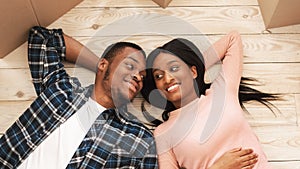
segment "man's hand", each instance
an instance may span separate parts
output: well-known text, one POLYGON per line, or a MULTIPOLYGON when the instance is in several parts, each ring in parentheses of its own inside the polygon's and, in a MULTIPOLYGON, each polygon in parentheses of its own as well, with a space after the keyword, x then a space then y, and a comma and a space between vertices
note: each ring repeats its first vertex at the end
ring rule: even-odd
POLYGON ((224 153, 209 169, 251 169, 254 167, 258 160, 258 155, 254 153, 252 149, 248 149, 236 148, 234 149, 233 149, 224 153))

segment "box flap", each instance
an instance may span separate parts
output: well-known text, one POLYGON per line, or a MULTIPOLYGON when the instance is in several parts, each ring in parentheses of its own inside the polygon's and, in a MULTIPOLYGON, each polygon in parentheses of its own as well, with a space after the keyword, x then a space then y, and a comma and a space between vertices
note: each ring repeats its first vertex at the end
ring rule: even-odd
POLYGON ((270 28, 280 27, 285 26, 297 24, 300 24, 300 10, 298 9, 300 5, 300 1, 298 0, 271 0, 273 1, 265 0, 258 0, 264 22, 267 29, 270 28))
POLYGON ((166 8, 172 0, 152 0, 160 6, 164 8, 166 8))
POLYGON ((83 0, 70 0, 66 1, 56 0, 20 0, 2 0, 2 4, 0 7, 1 13, 0 17, 1 21, 0 28, 1 30, 0 35, 1 37, 0 42, 1 46, 0 51, 0 58, 2 58, 8 54, 27 40, 29 30, 32 26, 39 25, 46 27, 65 13, 78 4, 83 0))
POLYGON ((36 0, 31 0, 32 4, 33 7, 36 14, 37 18, 38 21, 41 26, 47 26, 51 24, 52 22, 56 20, 71 9, 82 1, 83 0, 66 0, 68 1, 60 0, 36 0))
POLYGON ((1 14, 0 17, 1 20, 0 29, 1 27, 0 36, 1 37, 0 42, 1 46, 0 51, 0 58, 4 57, 5 56, 12 51, 17 47, 24 43, 27 39, 28 33, 29 28, 30 28, 35 25, 38 25, 38 23, 33 10, 31 4, 29 0, 3 0, 1 1, 2 5, 0 7, 1 14))

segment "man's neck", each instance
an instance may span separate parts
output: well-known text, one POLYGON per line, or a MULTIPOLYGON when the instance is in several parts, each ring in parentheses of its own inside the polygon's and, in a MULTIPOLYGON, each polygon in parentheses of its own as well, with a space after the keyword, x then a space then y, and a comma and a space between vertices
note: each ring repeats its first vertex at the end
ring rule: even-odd
POLYGON ((94 89, 91 97, 92 99, 102 106, 106 108, 114 108, 116 107, 111 97, 109 97, 103 93, 100 94, 96 94, 98 93, 94 90, 96 89, 94 89))

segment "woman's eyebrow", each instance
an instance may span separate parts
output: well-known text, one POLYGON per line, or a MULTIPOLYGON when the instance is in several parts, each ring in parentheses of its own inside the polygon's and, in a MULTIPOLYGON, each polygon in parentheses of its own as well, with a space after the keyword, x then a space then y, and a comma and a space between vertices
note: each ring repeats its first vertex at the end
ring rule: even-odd
POLYGON ((160 71, 162 70, 159 68, 153 68, 153 71, 151 72, 160 71))
MULTIPOLYGON (((176 60, 172 60, 170 61, 169 61, 165 64, 170 65, 173 63, 178 63, 178 61, 176 60)), ((158 71, 162 69, 158 67, 155 68, 152 68, 154 73, 154 71, 158 71)))
POLYGON ((168 62, 167 61, 167 65, 171 65, 170 64, 178 62, 177 60, 172 60, 168 62))

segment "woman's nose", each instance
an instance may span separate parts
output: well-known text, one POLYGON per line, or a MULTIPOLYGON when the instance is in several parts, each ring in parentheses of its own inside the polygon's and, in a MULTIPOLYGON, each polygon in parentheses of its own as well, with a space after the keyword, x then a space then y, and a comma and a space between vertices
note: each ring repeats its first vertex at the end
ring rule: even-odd
POLYGON ((165 81, 166 83, 170 83, 174 78, 173 75, 168 72, 166 72, 165 75, 165 81))

